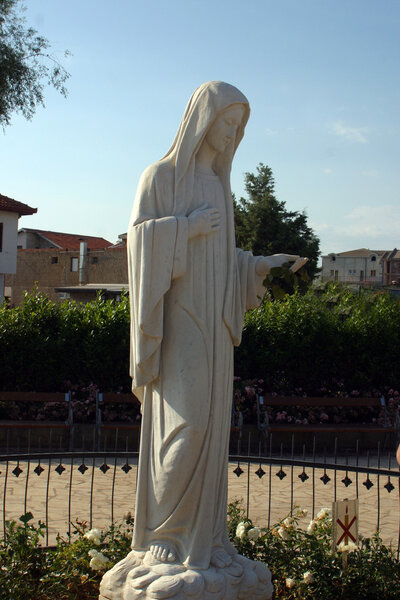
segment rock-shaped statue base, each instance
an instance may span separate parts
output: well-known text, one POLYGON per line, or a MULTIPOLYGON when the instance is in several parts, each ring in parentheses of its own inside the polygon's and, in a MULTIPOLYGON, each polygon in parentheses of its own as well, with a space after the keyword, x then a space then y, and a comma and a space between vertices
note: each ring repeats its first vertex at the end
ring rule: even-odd
POLYGON ((104 575, 101 583, 99 600, 154 600, 158 599, 183 600, 270 600, 273 589, 270 572, 264 563, 252 561, 239 555, 234 556, 231 565, 221 568, 210 567, 206 570, 196 570, 177 563, 165 563, 154 559, 150 552, 143 552, 131 551, 127 556, 104 575))

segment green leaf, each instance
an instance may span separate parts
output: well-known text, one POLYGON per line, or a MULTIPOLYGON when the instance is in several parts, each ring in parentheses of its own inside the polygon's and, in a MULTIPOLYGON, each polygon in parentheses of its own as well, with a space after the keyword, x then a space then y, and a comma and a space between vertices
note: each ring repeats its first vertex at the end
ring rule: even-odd
POLYGON ((272 287, 272 291, 274 298, 274 299, 281 300, 285 297, 286 293, 278 284, 273 284, 272 287))
POLYGON ((33 519, 33 514, 30 512, 28 512, 21 516, 20 516, 19 520, 26 525, 29 521, 33 519))

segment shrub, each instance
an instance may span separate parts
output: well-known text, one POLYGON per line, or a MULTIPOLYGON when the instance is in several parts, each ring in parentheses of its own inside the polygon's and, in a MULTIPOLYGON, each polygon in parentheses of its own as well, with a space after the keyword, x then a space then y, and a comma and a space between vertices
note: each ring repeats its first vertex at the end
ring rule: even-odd
MULTIPOLYGON (((264 393, 276 392, 283 395, 346 396, 355 390, 362 395, 377 395, 399 387, 400 359, 400 301, 384 293, 365 292, 357 295, 333 283, 322 290, 311 289, 303 296, 297 293, 280 301, 270 301, 268 296, 259 309, 246 313, 242 345, 235 350, 235 373, 243 379, 262 379, 264 393)), ((131 383, 129 375, 129 299, 127 294, 122 295, 121 302, 105 301, 99 296, 95 301, 85 304, 69 301, 56 304, 40 293, 27 294, 22 305, 10 309, 3 303, 0 307, 0 346, 2 353, 0 364, 0 390, 63 391, 74 389, 77 400, 87 401, 87 389, 94 386, 103 391, 129 391, 131 383)))
POLYGON ((336 396, 350 394, 352 390, 358 390, 359 394, 371 396, 399 385, 400 355, 397 350, 400 344, 400 302, 385 293, 362 292, 359 296, 335 283, 321 290, 311 288, 303 297, 297 293, 282 300, 271 302, 267 296, 259 309, 247 313, 245 320, 242 345, 235 350, 235 374, 245 379, 263 379, 266 393, 274 392, 284 395, 296 395, 296 389, 301 388, 302 394, 318 396, 323 395, 336 396))
MULTIPOLYGON (((269 529, 263 529, 253 525, 237 502, 228 506, 228 526, 230 538, 242 555, 267 563, 271 571, 277 600, 374 600, 381 598, 387 600, 397 600, 400 596, 400 569, 392 549, 384 546, 378 535, 370 539, 363 539, 359 548, 351 544, 340 549, 348 551, 345 561, 341 552, 331 553, 331 522, 328 510, 322 509, 306 529, 299 526, 299 521, 306 516, 306 512, 298 509, 269 529)), ((132 530, 132 520, 129 515, 121 526, 111 526, 105 533, 95 529, 89 530, 87 523, 75 523, 71 541, 58 537, 56 548, 40 548, 38 544, 44 533, 44 526, 40 521, 37 527, 30 523, 34 517, 29 513, 20 518, 20 522, 10 521, 6 522, 6 539, 0 542, 0 600, 24 600, 35 597, 39 600, 97 600, 100 580, 104 572, 129 553, 132 530)))
POLYGON ((104 534, 96 529, 90 530, 86 522, 75 523, 71 541, 58 536, 56 548, 44 548, 39 546, 40 539, 44 537, 45 526, 40 522, 35 526, 29 522, 34 518, 30 512, 19 519, 19 522, 7 520, 5 540, 0 541, 0 600, 26 600, 34 597, 38 600, 97 600, 100 580, 105 571, 128 554, 130 548, 132 529, 132 521, 129 516, 124 524, 118 526, 112 525, 104 534))
POLYGON ((271 571, 275 590, 275 598, 285 600, 375 600, 380 597, 389 600, 397 600, 400 596, 400 567, 391 548, 385 547, 377 534, 372 538, 362 539, 359 549, 353 544, 339 548, 348 551, 345 560, 342 552, 332 552, 331 530, 332 526, 328 509, 322 509, 306 529, 299 526, 299 521, 306 515, 306 511, 296 510, 290 515, 280 521, 270 529, 260 529, 254 526, 236 502, 229 506, 228 519, 230 536, 238 550, 244 556, 267 563, 271 571))
POLYGON ((131 385, 129 375, 129 302, 127 294, 123 294, 120 302, 103 300, 99 295, 95 301, 85 304, 68 301, 57 305, 40 292, 26 294, 24 303, 12 309, 8 309, 4 303, 0 306, 0 345, 4 359, 0 360, 0 389, 6 390, 37 391, 67 391, 69 387, 82 388, 94 383, 103 391, 129 390, 131 385))

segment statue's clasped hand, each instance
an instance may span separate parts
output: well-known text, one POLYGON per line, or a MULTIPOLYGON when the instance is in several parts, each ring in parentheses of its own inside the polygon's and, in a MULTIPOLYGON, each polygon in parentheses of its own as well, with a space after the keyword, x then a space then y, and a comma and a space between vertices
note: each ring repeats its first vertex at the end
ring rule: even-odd
POLYGON ((191 213, 188 218, 189 228, 189 239, 202 235, 208 235, 217 231, 220 227, 220 214, 218 210, 213 208, 208 208, 207 205, 203 205, 191 213))
POLYGON ((256 265, 256 271, 257 275, 262 276, 267 276, 273 268, 281 267, 287 263, 294 263, 299 257, 298 255, 282 254, 275 254, 270 256, 264 257, 260 257, 256 265))

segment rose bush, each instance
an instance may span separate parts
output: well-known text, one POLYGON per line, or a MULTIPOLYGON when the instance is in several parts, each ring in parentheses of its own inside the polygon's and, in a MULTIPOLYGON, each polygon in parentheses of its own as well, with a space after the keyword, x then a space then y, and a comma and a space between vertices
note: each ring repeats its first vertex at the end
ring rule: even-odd
POLYGON ((332 527, 329 509, 322 508, 308 524, 300 521, 306 516, 306 511, 298 509, 269 529, 261 529, 261 535, 254 539, 250 535, 253 525, 237 502, 229 505, 228 516, 228 523, 231 539, 240 553, 250 558, 267 563, 272 573, 276 600, 375 600, 380 597, 389 600, 397 600, 400 596, 400 568, 393 549, 384 546, 378 535, 370 539, 362 539, 359 547, 351 543, 339 547, 337 552, 333 553, 331 537, 332 527), (239 533, 245 532, 240 536, 236 535, 238 524, 242 525, 239 533), (343 560, 343 551, 348 553, 345 567, 343 560))
MULTIPOLYGON (((271 571, 275 588, 274 600, 375 600, 379 598, 387 600, 397 600, 400 596, 400 569, 393 550, 384 546, 377 534, 371 539, 363 539, 359 547, 351 544, 340 546, 335 554, 331 551, 331 521, 328 509, 322 509, 311 522, 312 527, 305 522, 300 523, 307 513, 298 508, 268 530, 254 526, 237 503, 230 504, 228 511, 228 527, 231 540, 242 555, 267 563, 271 571), (347 566, 344 566, 343 552, 347 552, 347 566)), ((121 526, 113 526, 103 532, 96 528, 90 529, 86 523, 76 523, 70 540, 58 536, 56 548, 42 548, 45 528, 41 522, 36 526, 32 524, 32 516, 29 512, 17 521, 6 522, 6 538, 0 541, 0 600, 25 600, 31 598, 45 600, 97 600, 99 583, 104 572, 129 553, 132 533, 132 520, 129 515, 121 526)))

